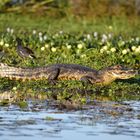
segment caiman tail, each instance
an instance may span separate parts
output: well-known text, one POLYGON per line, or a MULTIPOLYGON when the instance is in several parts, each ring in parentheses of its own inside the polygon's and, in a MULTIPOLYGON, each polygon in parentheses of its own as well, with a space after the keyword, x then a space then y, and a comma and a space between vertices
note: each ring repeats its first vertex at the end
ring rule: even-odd
POLYGON ((4 63, 0 63, 0 77, 4 77, 2 78, 6 77, 12 80, 20 80, 24 81, 26 80, 30 80, 35 79, 33 80, 41 79, 45 78, 46 79, 48 78, 47 69, 47 67, 43 67, 29 68, 16 67, 8 66, 8 65, 4 63))

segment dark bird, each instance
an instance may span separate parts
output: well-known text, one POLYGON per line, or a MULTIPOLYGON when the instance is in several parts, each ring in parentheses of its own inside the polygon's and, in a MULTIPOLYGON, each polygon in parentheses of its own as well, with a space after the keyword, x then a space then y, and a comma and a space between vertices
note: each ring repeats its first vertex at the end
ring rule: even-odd
POLYGON ((22 41, 20 38, 16 38, 17 44, 17 51, 19 56, 23 58, 33 58, 31 59, 36 58, 33 52, 30 48, 23 46, 22 41))

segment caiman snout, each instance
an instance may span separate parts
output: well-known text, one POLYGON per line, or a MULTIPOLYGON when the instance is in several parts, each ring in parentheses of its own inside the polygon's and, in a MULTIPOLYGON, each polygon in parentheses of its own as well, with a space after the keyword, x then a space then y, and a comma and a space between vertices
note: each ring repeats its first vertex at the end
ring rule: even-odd
POLYGON ((113 77, 114 76, 118 79, 128 79, 136 76, 137 74, 138 76, 138 71, 131 69, 126 69, 122 70, 117 70, 113 72, 112 70, 113 77))

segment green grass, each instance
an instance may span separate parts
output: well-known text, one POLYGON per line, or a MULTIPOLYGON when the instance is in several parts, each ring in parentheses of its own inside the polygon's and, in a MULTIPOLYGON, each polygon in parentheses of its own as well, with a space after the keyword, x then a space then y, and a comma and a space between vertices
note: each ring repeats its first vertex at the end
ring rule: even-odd
POLYGON ((5 28, 10 27, 16 29, 29 29, 27 30, 37 29, 37 30, 50 32, 52 33, 58 31, 63 30, 67 32, 76 32, 80 33, 87 32, 92 32, 96 31, 101 33, 105 33, 112 32, 115 34, 123 34, 127 36, 129 35, 138 36, 140 35, 139 31, 140 27, 140 21, 138 17, 130 18, 124 16, 119 17, 115 17, 109 18, 110 17, 94 18, 89 20, 78 18, 71 17, 61 18, 56 19, 48 17, 36 17, 36 15, 29 15, 11 14, 1 14, 0 17, 0 29, 2 32, 5 28))
MULTIPOLYGON (((1 61, 10 65, 17 66, 31 67, 42 66, 54 63, 74 63, 83 65, 91 67, 96 69, 100 69, 111 65, 120 64, 126 65, 127 67, 131 67, 138 70, 140 69, 140 37, 139 39, 140 31, 139 33, 140 24, 139 19, 135 19, 131 20, 124 17, 119 18, 115 17, 111 19, 107 18, 95 19, 87 21, 88 20, 76 19, 72 18, 72 17, 60 19, 50 19, 46 17, 38 17, 34 19, 33 16, 9 14, 0 14, 0 50, 4 51, 5 55, 1 59, 1 61), (33 61, 29 59, 24 60, 19 57, 16 52, 16 44, 15 39, 17 36, 23 39, 24 45, 28 45, 35 53, 37 59, 33 61), (11 28, 8 32, 6 31, 7 27, 11 28), (11 29, 15 29, 13 33, 11 33, 11 29), (33 30, 37 30, 35 34, 33 34, 33 30), (95 32, 99 33, 96 38, 95 32), (104 37, 105 42, 101 41, 104 37)), ((35 95, 39 93, 46 95, 49 99, 54 97, 61 101, 68 99, 71 94, 73 94, 70 100, 77 102, 86 103, 87 99, 99 99, 104 100, 106 99, 118 101, 125 100, 133 100, 131 99, 140 100, 140 86, 139 75, 133 79, 126 80, 113 82, 111 85, 104 87, 100 87, 93 85, 88 86, 86 91, 81 82, 75 81, 63 81, 59 82, 56 86, 49 85, 47 81, 34 81, 26 82, 12 81, 4 79, 0 79, 0 90, 11 90, 16 93, 21 93, 21 99, 26 98, 27 94, 35 95), (54 88, 59 90, 50 91, 52 90, 44 91, 50 88, 54 88), (63 90, 59 92, 60 88, 63 90), (89 93, 90 89, 92 92, 89 93)))

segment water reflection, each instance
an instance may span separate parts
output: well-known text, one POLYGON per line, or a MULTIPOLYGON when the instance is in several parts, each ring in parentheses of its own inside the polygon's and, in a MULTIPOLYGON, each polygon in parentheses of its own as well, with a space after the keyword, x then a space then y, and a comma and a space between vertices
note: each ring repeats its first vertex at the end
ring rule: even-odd
POLYGON ((6 140, 16 139, 25 140, 29 138, 36 140, 40 138, 43 140, 48 139, 61 139, 70 140, 72 139, 91 140, 92 137, 96 140, 113 138, 115 140, 119 139, 127 138, 127 140, 131 140, 135 138, 140 139, 140 102, 124 102, 120 104, 113 102, 97 102, 95 106, 90 106, 88 110, 86 105, 83 110, 73 111, 61 111, 56 109, 52 107, 48 107, 47 101, 41 102, 33 101, 35 102, 29 102, 29 106, 24 110, 15 105, 11 105, 6 107, 0 107, 0 138, 6 140))

